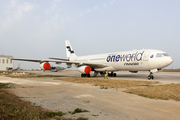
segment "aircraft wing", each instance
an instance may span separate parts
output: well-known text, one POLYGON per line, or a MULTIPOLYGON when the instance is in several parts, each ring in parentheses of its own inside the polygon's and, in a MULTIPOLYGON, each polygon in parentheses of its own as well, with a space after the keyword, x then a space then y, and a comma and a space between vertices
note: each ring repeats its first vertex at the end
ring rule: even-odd
POLYGON ((87 65, 93 68, 99 68, 108 67, 108 65, 96 63, 91 63, 87 62, 86 64, 86 62, 74 61, 69 61, 69 59, 55 58, 49 57, 49 59, 61 60, 57 62, 60 63, 65 63, 69 64, 67 63, 72 64, 83 66, 81 65, 87 65))
POLYGON ((70 60, 68 59, 56 58, 49 57, 49 59, 59 60, 68 61, 70 60))
POLYGON ((87 62, 75 61, 55 61, 58 63, 62 63, 73 64, 81 66, 86 65, 87 65, 93 68, 100 68, 107 67, 109 66, 105 64, 93 63, 88 62, 86 63, 87 62))
POLYGON ((83 65, 87 65, 93 68, 101 68, 108 67, 108 65, 104 64, 92 63, 83 63, 83 65))
POLYGON ((47 62, 59 62, 56 60, 49 60, 35 59, 31 59, 17 58, 9 58, 12 60, 27 61, 32 62, 40 62, 38 63, 47 62))
POLYGON ((59 63, 63 63, 72 64, 79 65, 80 66, 87 65, 93 68, 100 68, 107 67, 109 66, 105 64, 93 63, 88 62, 86 63, 87 62, 75 61, 67 61, 67 59, 61 59, 60 61, 60 58, 57 58, 57 60, 49 60, 35 59, 31 59, 17 58, 10 58, 13 60, 26 61, 33 62, 37 62, 41 63, 46 62, 55 62, 59 64, 59 63))

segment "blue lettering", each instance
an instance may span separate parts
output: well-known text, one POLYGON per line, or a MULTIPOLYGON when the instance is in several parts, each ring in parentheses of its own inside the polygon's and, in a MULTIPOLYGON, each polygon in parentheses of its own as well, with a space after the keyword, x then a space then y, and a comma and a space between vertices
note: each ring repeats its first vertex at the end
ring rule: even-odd
POLYGON ((141 61, 142 60, 142 56, 144 52, 144 50, 142 53, 138 53, 136 57, 137 62, 138 61, 141 61))
POLYGON ((120 57, 120 55, 117 55, 116 58, 116 62, 118 62, 120 57))
POLYGON ((114 54, 111 58, 111 62, 114 62, 115 60, 115 56, 114 54))
POLYGON ((137 50, 137 52, 132 54, 128 54, 114 55, 109 55, 106 60, 108 62, 115 62, 124 61, 128 62, 135 61, 141 61, 144 53, 144 51, 142 52, 138 52, 137 50))
POLYGON ((111 58, 111 56, 108 56, 107 58, 107 62, 110 62, 111 58))
POLYGON ((128 54, 126 57, 126 61, 129 62, 131 59, 131 54, 128 54))
POLYGON ((121 61, 125 61, 125 55, 122 55, 121 57, 121 61))

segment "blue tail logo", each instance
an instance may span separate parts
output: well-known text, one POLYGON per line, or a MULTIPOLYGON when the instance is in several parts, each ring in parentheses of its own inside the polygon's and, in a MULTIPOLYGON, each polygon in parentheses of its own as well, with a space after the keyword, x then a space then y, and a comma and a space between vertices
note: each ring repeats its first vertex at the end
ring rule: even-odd
POLYGON ((70 47, 70 46, 65 47, 67 48, 70 53, 74 53, 73 49, 72 51, 70 47))

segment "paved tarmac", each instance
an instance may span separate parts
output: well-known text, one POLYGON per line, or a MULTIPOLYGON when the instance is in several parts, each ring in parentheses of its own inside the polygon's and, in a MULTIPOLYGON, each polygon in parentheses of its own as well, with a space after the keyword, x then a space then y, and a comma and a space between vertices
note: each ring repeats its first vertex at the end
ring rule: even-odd
MULTIPOLYGON (((62 111, 68 113, 62 117, 78 119, 76 118, 83 117, 87 118, 90 120, 153 120, 179 120, 180 116, 180 102, 175 101, 171 100, 158 100, 150 99, 135 95, 125 93, 120 91, 116 91, 115 89, 100 89, 99 86, 94 86, 87 84, 80 84, 58 81, 52 79, 54 78, 21 78, 23 79, 15 78, 11 78, 0 76, 0 82, 6 83, 9 82, 21 85, 20 86, 11 90, 15 93, 15 94, 23 99, 31 102, 48 109, 62 111), (89 112, 76 114, 73 115, 67 112, 73 111, 77 108, 79 108, 90 111, 89 112)), ((155 80, 159 81, 166 84, 169 83, 180 83, 180 73, 163 72, 155 74, 155 80)), ((127 72, 117 72, 118 76, 114 79, 120 78, 130 80, 147 80, 148 72, 140 72, 136 74, 127 72)), ((77 71, 68 71, 64 70, 66 71, 52 72, 48 71, 44 72, 40 71, 30 71, 42 74, 50 74, 68 76, 75 76, 80 77, 80 73, 77 71)))
MULTIPOLYGON (((159 81, 164 83, 165 84, 176 83, 180 83, 180 72, 157 72, 159 73, 154 73, 154 80, 152 81, 159 81)), ((141 71, 137 73, 131 73, 127 71, 117 71, 119 72, 115 72, 117 73, 117 77, 112 77, 110 78, 118 79, 135 80, 148 80, 147 77, 149 74, 149 72, 145 71, 141 71)), ((63 71, 54 72, 48 71, 42 72, 44 71, 25 71, 27 72, 31 72, 40 74, 49 75, 57 75, 68 76, 81 77, 81 73, 79 71, 75 70, 61 70, 63 71)), ((91 71, 91 77, 95 76, 94 75, 93 71, 92 73, 91 71)), ((97 77, 101 77, 103 78, 101 75, 97 77)))

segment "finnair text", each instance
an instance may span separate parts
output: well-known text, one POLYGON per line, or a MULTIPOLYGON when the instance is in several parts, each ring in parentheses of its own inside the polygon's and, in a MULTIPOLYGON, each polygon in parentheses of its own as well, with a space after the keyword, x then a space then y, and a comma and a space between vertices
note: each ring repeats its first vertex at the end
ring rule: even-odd
POLYGON ((116 54, 118 55, 113 55, 113 54, 108 56, 106 60, 108 62, 115 62, 124 61, 128 62, 135 61, 141 61, 142 59, 142 57, 144 53, 144 50, 143 52, 139 52, 137 51, 136 53, 130 54, 124 54, 120 55, 116 54))

